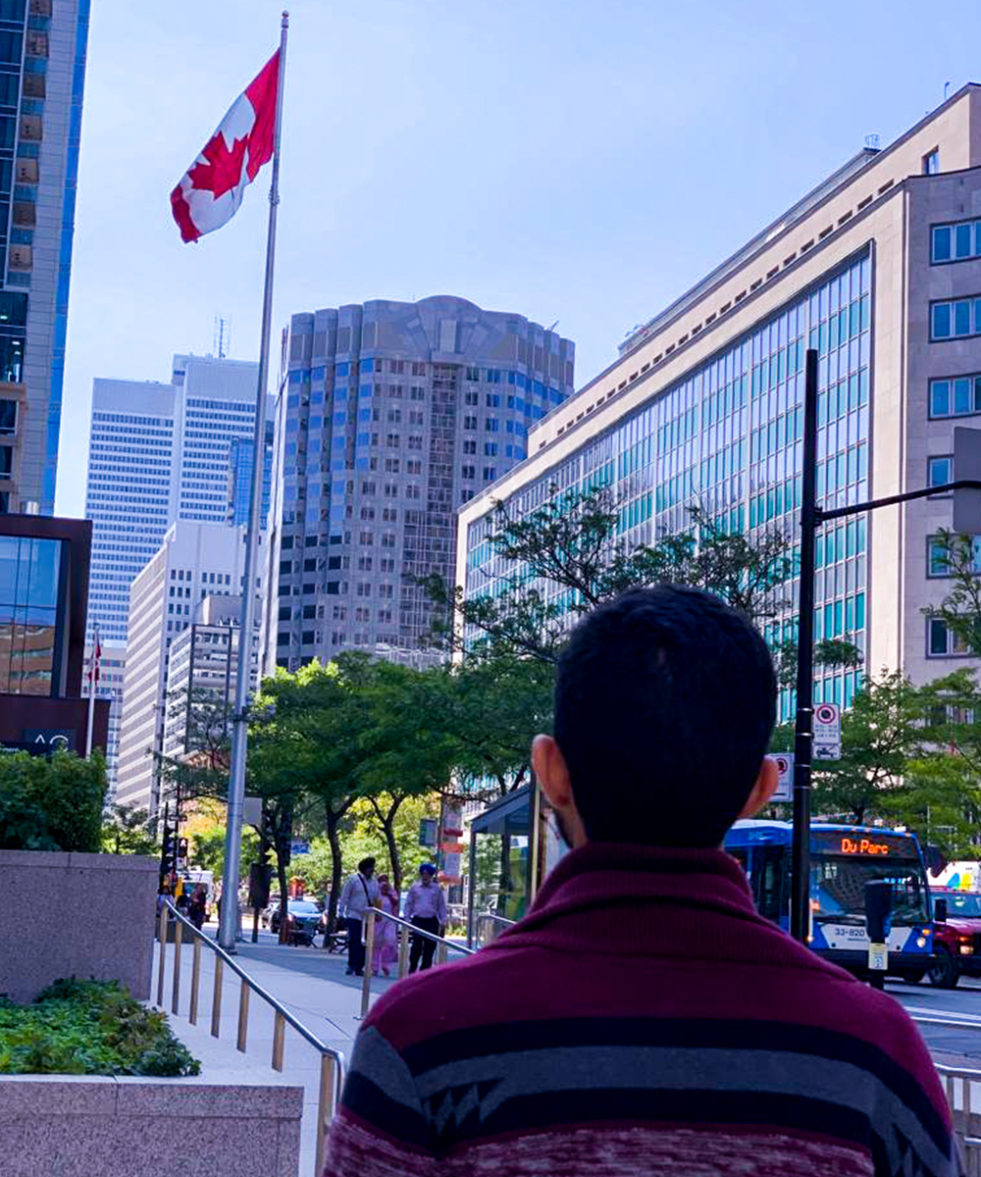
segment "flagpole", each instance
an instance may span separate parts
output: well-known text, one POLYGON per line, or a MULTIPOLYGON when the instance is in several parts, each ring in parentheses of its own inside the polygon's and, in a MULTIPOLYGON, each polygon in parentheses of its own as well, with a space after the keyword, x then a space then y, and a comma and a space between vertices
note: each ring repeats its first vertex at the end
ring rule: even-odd
POLYGON ((265 449, 267 384, 269 363, 280 156, 280 139, 289 15, 285 10, 282 16, 268 221, 263 303, 250 504, 247 528, 234 710, 233 714, 225 849, 219 943, 226 951, 234 952, 239 926, 238 893, 248 733, 248 706, 256 592, 254 583, 260 531, 265 449))
POLYGON ((96 686, 96 670, 100 651, 99 640, 99 630, 97 622, 94 626, 94 638, 89 666, 89 697, 85 753, 86 760, 91 757, 93 741, 94 718, 96 686))

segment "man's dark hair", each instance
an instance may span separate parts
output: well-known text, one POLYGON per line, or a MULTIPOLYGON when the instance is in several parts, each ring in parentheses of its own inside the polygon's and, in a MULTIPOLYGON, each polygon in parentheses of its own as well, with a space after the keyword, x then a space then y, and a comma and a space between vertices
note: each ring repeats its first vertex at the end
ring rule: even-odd
POLYGON ((592 612, 577 625, 559 661, 555 697, 555 736, 567 763, 575 802, 590 840, 684 847, 718 846, 745 803, 760 770, 775 720, 776 682, 771 657, 762 638, 745 617, 711 594, 690 588, 661 586, 629 591, 592 612))
POLYGON ((373 870, 376 863, 375 857, 371 856, 363 859, 359 862, 357 868, 359 872, 363 873, 368 870, 373 870))

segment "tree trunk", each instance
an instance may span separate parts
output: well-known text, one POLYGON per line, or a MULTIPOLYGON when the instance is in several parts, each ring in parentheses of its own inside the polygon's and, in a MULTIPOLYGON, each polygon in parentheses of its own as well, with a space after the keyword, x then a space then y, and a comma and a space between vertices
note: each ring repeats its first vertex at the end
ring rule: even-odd
POLYGON ((284 846, 282 836, 276 836, 276 857, 277 873, 280 889, 279 943, 288 943, 289 936, 287 926, 288 904, 288 886, 284 846))
POLYGON ((402 866, 394 829, 394 822, 398 811, 405 799, 404 795, 392 796, 392 803, 387 812, 383 812, 374 796, 370 800, 382 829, 389 855, 392 875, 392 883, 397 891, 401 891, 402 873, 402 866))
MULTIPOLYGON (((326 823, 326 832, 331 852, 331 884, 328 899, 327 921, 328 933, 336 928, 337 909, 340 895, 342 875, 342 851, 339 838, 339 824, 344 812, 335 813, 328 808, 326 823)), ((324 939, 324 949, 329 945, 329 934, 324 939)))

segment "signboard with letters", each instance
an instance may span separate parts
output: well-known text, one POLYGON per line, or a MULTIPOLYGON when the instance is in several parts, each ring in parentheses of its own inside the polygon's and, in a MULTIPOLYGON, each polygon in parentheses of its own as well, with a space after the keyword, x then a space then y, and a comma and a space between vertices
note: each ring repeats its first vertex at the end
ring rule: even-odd
POLYGON ((837 760, 841 758, 841 732, 840 709, 835 703, 821 703, 814 708, 813 741, 813 761, 830 760, 837 760))
POLYGON ((793 800, 794 755, 790 753, 776 753, 770 757, 777 765, 779 776, 778 786, 772 798, 773 802, 789 802, 793 800))

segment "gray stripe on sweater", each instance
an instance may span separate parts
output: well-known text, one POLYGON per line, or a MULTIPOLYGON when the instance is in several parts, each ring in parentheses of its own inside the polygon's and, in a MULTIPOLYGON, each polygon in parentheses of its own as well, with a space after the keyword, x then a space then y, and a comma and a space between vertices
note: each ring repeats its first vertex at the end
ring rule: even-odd
POLYGON ((479 1102, 482 1120, 510 1099, 547 1091, 652 1088, 652 1118, 656 1118, 656 1089, 740 1091, 757 1092, 761 1098, 760 1121, 766 1123, 766 1094, 774 1094, 816 1099, 863 1112, 883 1138, 892 1167, 900 1165, 900 1148, 893 1127, 905 1136, 932 1173, 953 1171, 913 1111, 871 1072, 852 1064, 803 1053, 700 1048, 571 1046, 466 1059, 436 1067, 416 1077, 417 1094, 425 1101, 434 1101, 446 1090, 486 1081, 498 1081, 479 1102))

